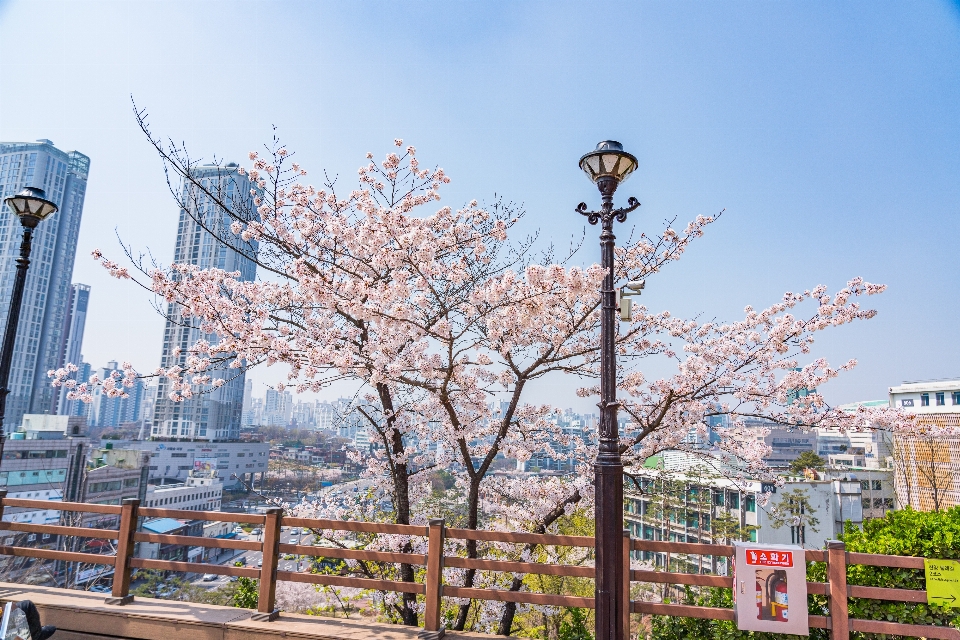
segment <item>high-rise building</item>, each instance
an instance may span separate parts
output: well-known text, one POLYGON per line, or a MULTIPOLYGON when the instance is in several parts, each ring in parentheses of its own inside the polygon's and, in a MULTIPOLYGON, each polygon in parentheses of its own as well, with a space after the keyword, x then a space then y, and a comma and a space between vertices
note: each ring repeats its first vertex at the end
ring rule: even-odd
MULTIPOLYGON (((58 205, 58 211, 38 226, 34 233, 30 268, 28 272, 10 378, 4 427, 9 432, 16 429, 25 413, 43 414, 56 407, 60 392, 50 384, 46 371, 57 368, 62 350, 66 315, 70 307, 71 282, 90 161, 88 157, 76 151, 63 152, 46 139, 34 143, 0 143, 0 200, 28 187, 43 188, 47 198, 58 205)), ((4 205, 0 206, 0 327, 6 325, 22 233, 20 222, 4 205)))
MULTIPOLYGON (((90 287, 83 284, 75 283, 71 286, 69 305, 65 316, 58 361, 57 369, 69 363, 80 365, 82 361, 81 350, 90 292, 90 287)), ((70 404, 76 402, 67 399, 68 387, 61 386, 58 393, 54 395, 50 413, 70 415, 70 404)))
MULTIPOLYGON (((243 241, 229 230, 234 219, 231 214, 247 219, 255 211, 251 189, 255 187, 246 176, 237 172, 237 165, 232 163, 223 167, 210 165, 194 168, 194 175, 202 185, 203 189, 189 182, 184 186, 173 262, 193 264, 205 269, 214 268, 240 273, 240 280, 249 281, 255 279, 256 265, 251 257, 257 250, 257 244, 243 241), (230 209, 230 214, 215 203, 208 193, 218 194, 218 200, 230 209)), ((170 381, 164 378, 159 381, 150 437, 195 440, 239 440, 245 381, 245 375, 235 369, 218 369, 209 372, 213 378, 226 381, 218 388, 208 387, 191 398, 176 402, 169 398, 170 381)), ((192 319, 183 317, 177 304, 169 304, 167 311, 161 363, 165 369, 176 365, 185 366, 189 347, 201 339, 214 343, 218 340, 215 335, 203 333, 192 319)))
MULTIPOLYGON (((90 404, 90 417, 87 422, 92 426, 105 427, 115 427, 139 421, 141 417, 140 413, 143 402, 143 397, 145 386, 141 379, 135 379, 132 387, 122 387, 127 397, 111 397, 102 386, 97 386, 92 390, 93 400, 90 404)), ((106 368, 98 369, 97 374, 101 380, 107 380, 114 372, 123 373, 119 368, 116 361, 109 361, 106 368)))

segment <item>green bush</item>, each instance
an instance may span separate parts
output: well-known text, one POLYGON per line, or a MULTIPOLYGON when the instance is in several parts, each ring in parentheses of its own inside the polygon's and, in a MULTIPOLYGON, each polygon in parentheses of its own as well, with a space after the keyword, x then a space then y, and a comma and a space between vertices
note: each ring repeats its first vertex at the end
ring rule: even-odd
MULTIPOLYGON (((849 552, 911 556, 944 559, 960 559, 960 506, 937 512, 919 512, 909 509, 888 512, 884 518, 867 520, 861 529, 848 523, 842 538, 849 552)), ((852 598, 847 602, 850 618, 902 623, 960 627, 960 610, 936 605, 852 598)), ((789 637, 784 635, 738 631, 733 622, 662 616, 653 616, 651 623, 652 638, 669 640, 772 640, 789 637)), ((925 589, 924 570, 904 569, 858 565, 847 565, 847 584, 869 586, 921 590, 925 589)), ((732 608, 732 590, 723 588, 710 588, 697 591, 686 588, 683 604, 727 608, 732 608)), ((827 597, 810 595, 808 601, 810 615, 829 615, 827 597)), ((826 563, 808 563, 808 581, 826 582, 826 563)), ((893 640, 901 636, 881 636, 877 634, 852 633, 850 637, 859 640, 893 640)), ((826 640, 829 634, 824 630, 810 629, 810 640, 826 640)))

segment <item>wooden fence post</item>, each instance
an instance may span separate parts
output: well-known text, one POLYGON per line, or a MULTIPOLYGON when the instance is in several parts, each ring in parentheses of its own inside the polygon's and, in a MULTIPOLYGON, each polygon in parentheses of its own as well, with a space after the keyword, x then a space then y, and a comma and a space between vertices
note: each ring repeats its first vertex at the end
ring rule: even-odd
POLYGON ((275 609, 275 604, 277 573, 279 561, 279 545, 280 541, 282 509, 274 507, 266 509, 263 531, 262 562, 259 587, 258 612, 251 616, 251 620, 268 621, 276 620, 279 616, 279 611, 275 609))
POLYGON ((6 497, 7 493, 7 489, 0 489, 0 520, 2 520, 2 517, 4 508, 3 501, 6 497))
POLYGON ((427 560, 425 583, 425 596, 424 627, 417 637, 421 640, 438 640, 444 636, 445 630, 441 623, 441 605, 445 526, 445 519, 431 519, 429 522, 427 560))
POLYGON ((631 543, 630 530, 625 528, 623 531, 623 571, 622 582, 623 600, 622 604, 623 640, 630 640, 631 618, 631 543))
POLYGON ((830 626, 831 640, 849 640, 848 605, 846 571, 846 554, 844 542, 831 540, 826 543, 828 571, 830 626))
POLYGON ((134 598, 129 592, 131 577, 131 560, 133 556, 135 546, 134 537, 136 530, 138 518, 139 498, 127 498, 122 501, 119 529, 119 535, 115 560, 112 590, 111 596, 105 599, 105 604, 122 605, 132 602, 134 598))

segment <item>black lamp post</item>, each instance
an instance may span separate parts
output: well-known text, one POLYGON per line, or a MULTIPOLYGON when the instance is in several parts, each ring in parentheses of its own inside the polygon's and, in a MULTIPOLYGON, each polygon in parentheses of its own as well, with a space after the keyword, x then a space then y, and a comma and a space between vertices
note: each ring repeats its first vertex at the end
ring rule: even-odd
POLYGON ((613 221, 625 222, 627 214, 641 205, 631 196, 627 208, 613 209, 613 195, 617 188, 638 166, 636 157, 624 151, 620 142, 604 141, 597 145, 596 150, 580 158, 580 167, 597 186, 602 196, 601 211, 588 211, 586 203, 581 203, 576 210, 587 217, 591 225, 601 221, 601 263, 604 273, 601 295, 601 390, 598 455, 595 462, 596 527, 595 532, 596 568, 595 595, 597 640, 624 640, 623 609, 623 466, 621 458, 617 417, 619 404, 616 399, 616 354, 615 349, 616 315, 613 221))
POLYGON ((19 193, 4 200, 11 211, 18 216, 23 227, 23 233, 15 278, 10 300, 6 327, 0 354, 0 460, 2 456, 5 430, 3 424, 5 415, 6 399, 9 392, 9 378, 18 328, 27 271, 29 264, 33 231, 40 222, 57 211, 57 205, 45 198, 45 193, 41 188, 27 187, 19 193))

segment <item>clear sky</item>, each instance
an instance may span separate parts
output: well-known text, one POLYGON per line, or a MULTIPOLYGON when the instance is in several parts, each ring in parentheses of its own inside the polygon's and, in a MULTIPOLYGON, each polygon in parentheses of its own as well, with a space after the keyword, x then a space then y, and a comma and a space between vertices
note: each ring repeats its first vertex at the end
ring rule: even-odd
MULTIPOLYGON (((452 178, 446 204, 503 197, 525 203, 527 228, 562 246, 583 232, 584 222, 572 209, 581 200, 596 203, 598 194, 577 169, 577 159, 602 139, 617 139, 640 159, 640 168, 617 196, 637 195, 644 207, 630 219, 641 231, 657 231, 665 218, 726 213, 679 263, 648 283, 643 303, 678 314, 737 319, 745 305, 767 306, 783 294, 824 283, 835 290, 855 275, 890 285, 887 294, 870 299, 881 313, 872 321, 830 332, 817 351, 837 363, 856 356, 861 366, 822 390, 832 403, 885 397, 888 386, 907 380, 960 376, 957 299, 960 292, 960 8, 950 2, 602 2, 325 2, 0 0, 0 141, 31 141, 42 137, 90 155, 92 163, 74 280, 93 286, 83 355, 95 366, 127 358, 143 371, 159 365, 162 325, 143 292, 111 279, 88 258, 95 246, 119 258, 118 237, 167 261, 172 257, 178 209, 167 191, 161 165, 135 125, 129 98, 148 110, 155 133, 184 141, 195 155, 241 161, 272 136, 272 125, 317 181, 323 168, 351 184, 367 150, 382 156, 396 136, 417 146, 422 163, 442 165, 452 178)), ((585 259, 597 260, 596 228, 589 228, 585 259)), ((540 390, 562 406, 571 396, 562 388, 540 390)), ((259 389, 280 377, 278 372, 253 374, 259 389)))

